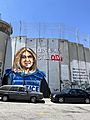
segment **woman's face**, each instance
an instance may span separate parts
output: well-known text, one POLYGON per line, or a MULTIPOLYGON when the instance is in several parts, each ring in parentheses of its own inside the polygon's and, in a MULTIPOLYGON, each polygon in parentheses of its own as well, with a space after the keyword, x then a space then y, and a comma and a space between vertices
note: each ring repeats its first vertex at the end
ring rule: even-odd
POLYGON ((34 59, 31 53, 27 51, 26 51, 22 53, 21 57, 21 61, 19 62, 21 62, 21 66, 26 69, 27 69, 31 68, 34 62, 34 59))

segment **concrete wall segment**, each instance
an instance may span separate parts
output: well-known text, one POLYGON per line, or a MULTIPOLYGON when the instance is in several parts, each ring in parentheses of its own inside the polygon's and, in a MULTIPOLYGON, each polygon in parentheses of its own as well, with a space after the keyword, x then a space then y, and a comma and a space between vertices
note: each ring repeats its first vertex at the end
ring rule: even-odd
MULTIPOLYGON (((49 84, 51 91, 60 91, 61 87, 61 83, 63 87, 66 86, 66 87, 70 86, 72 82, 77 81, 79 82, 79 85, 81 85, 80 81, 90 81, 90 52, 88 48, 84 48, 83 45, 78 44, 70 42, 66 41, 68 40, 58 39, 53 39, 37 38, 33 39, 35 38, 17 37, 12 39, 11 43, 12 42, 11 46, 12 52, 12 61, 13 61, 15 53, 21 48, 24 47, 29 47, 34 50, 37 55, 37 64, 38 68, 46 73, 46 79, 49 84), (56 57, 55 55, 62 56, 62 61, 56 59, 52 59, 51 56, 53 55, 56 57), (84 73, 83 75, 81 74, 84 73), (60 82, 62 81, 63 83, 60 82)), ((9 52, 7 54, 9 57, 9 52)), ((13 67, 11 65, 11 64, 9 66, 13 67)), ((10 48, 9 46, 8 48, 10 48)))

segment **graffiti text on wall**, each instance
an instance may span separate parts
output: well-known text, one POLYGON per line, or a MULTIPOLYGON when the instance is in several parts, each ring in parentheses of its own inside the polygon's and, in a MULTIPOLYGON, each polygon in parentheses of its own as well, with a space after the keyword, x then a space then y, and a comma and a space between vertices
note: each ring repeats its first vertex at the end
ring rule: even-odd
POLYGON ((62 61, 63 59, 61 58, 63 57, 57 54, 53 55, 51 55, 51 60, 58 61, 62 61))
POLYGON ((38 53, 58 53, 58 51, 61 55, 61 51, 58 47, 58 49, 50 48, 43 48, 45 47, 41 48, 38 47, 37 50, 38 53))
POLYGON ((86 70, 86 69, 77 68, 73 68, 73 80, 76 81, 87 81, 89 76, 87 75, 86 70))
POLYGON ((50 48, 49 49, 45 48, 38 48, 37 51, 37 56, 39 60, 49 60, 58 61, 62 61, 63 59, 62 60, 61 50, 60 49, 56 49, 50 48))

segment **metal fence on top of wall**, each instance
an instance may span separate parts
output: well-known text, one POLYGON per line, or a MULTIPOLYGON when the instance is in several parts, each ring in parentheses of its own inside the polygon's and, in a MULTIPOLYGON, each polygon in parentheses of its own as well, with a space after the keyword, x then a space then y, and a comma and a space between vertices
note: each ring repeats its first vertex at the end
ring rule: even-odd
POLYGON ((86 34, 80 32, 79 29, 72 27, 67 26, 63 24, 47 23, 35 23, 25 22, 19 21, 17 22, 12 22, 11 24, 13 28, 13 32, 12 36, 25 36, 29 38, 54 38, 61 39, 65 39, 71 42, 79 43, 84 45, 84 47, 86 47, 90 48, 90 35, 86 34))

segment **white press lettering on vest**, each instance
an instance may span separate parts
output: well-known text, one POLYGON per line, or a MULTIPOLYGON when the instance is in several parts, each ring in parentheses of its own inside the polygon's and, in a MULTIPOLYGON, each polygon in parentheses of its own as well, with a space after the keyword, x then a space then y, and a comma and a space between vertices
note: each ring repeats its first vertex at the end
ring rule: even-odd
POLYGON ((28 90, 33 91, 40 92, 40 87, 38 86, 30 85, 29 87, 28 85, 28 90))

